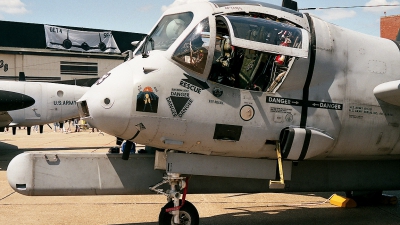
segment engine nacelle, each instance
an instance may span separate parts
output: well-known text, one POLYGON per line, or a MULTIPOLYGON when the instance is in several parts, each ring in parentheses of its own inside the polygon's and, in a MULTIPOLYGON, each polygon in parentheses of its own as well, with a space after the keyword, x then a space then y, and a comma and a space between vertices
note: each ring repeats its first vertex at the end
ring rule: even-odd
POLYGON ((397 105, 395 106, 400 106, 400 80, 394 80, 396 81, 392 81, 380 84, 374 88, 373 92, 376 98, 377 98, 390 104, 397 105))
POLYGON ((311 158, 319 155, 323 153, 328 150, 332 145, 335 140, 331 137, 323 133, 318 131, 305 128, 287 128, 282 131, 280 137, 280 141, 282 156, 283 159, 296 160, 302 160, 311 158))

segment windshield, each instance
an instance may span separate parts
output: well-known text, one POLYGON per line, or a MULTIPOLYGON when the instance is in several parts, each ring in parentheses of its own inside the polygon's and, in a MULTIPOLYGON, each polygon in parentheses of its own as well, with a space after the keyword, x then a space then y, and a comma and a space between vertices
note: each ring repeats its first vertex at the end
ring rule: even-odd
POLYGON ((142 48, 142 53, 143 51, 161 50, 167 50, 181 34, 187 27, 191 22, 193 18, 193 12, 188 12, 184 13, 164 16, 159 23, 152 32, 147 38, 145 43, 142 48))
POLYGON ((179 63, 199 73, 203 73, 205 68, 208 55, 209 44, 210 40, 209 36, 210 36, 209 20, 206 18, 198 24, 185 40, 182 42, 175 52, 172 58, 179 63))

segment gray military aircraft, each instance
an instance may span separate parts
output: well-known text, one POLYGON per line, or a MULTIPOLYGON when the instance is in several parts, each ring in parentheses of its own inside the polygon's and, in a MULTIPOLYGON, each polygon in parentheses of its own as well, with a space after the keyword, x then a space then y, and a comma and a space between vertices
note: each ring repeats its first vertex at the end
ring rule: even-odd
POLYGON ((288 0, 290 8, 276 6, 262 2, 210 1, 190 4, 168 9, 150 33, 139 45, 133 57, 101 77, 78 102, 81 117, 94 126, 109 134, 127 141, 127 150, 134 142, 158 148, 154 155, 138 154, 131 155, 125 150, 121 159, 119 154, 51 154, 25 153, 13 159, 8 168, 8 182, 17 192, 27 195, 143 194, 152 191, 167 196, 168 203, 162 208, 159 217, 160 224, 199 224, 199 215, 195 207, 186 200, 186 193, 238 193, 312 191, 346 191, 350 194, 355 191, 369 191, 396 190, 400 189, 400 110, 399 91, 400 45, 396 42, 351 31, 326 22, 314 16, 296 11, 297 3, 288 0))
POLYGON ((38 125, 40 126, 40 133, 43 133, 43 125, 68 119, 79 117, 78 111, 76 107, 76 101, 90 88, 77 86, 51 83, 35 82, 30 82, 0 81, 0 129, 4 130, 5 127, 12 127, 13 133, 16 134, 16 127, 27 127, 27 133, 30 134, 31 130, 31 126, 38 125))

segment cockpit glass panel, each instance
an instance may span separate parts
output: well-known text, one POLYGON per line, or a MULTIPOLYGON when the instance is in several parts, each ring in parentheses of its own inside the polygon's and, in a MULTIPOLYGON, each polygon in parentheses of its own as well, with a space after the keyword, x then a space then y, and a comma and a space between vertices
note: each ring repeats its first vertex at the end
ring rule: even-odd
POLYGON ((208 17, 200 22, 179 46, 173 55, 173 59, 184 66, 198 73, 203 73, 205 68, 208 55, 209 46, 210 40, 210 30, 208 17))
POLYGON ((307 33, 300 29, 286 24, 268 20, 249 17, 225 16, 216 16, 216 36, 214 56, 208 80, 224 85, 236 88, 257 91, 269 92, 273 93, 277 91, 286 79, 295 60, 298 56, 295 55, 307 54, 307 46, 303 44, 308 42, 308 38, 307 33))
POLYGON ((168 15, 162 18, 161 20, 149 36, 147 37, 145 45, 142 47, 142 51, 163 50, 167 50, 175 41, 188 26, 191 22, 193 18, 193 12, 186 12, 184 13, 176 14, 172 15, 168 15))
POLYGON ((301 29, 287 24, 264 19, 260 18, 244 17, 238 16, 226 16, 229 20, 232 26, 233 31, 236 38, 268 44, 287 47, 294 48, 302 48, 302 33, 301 29))

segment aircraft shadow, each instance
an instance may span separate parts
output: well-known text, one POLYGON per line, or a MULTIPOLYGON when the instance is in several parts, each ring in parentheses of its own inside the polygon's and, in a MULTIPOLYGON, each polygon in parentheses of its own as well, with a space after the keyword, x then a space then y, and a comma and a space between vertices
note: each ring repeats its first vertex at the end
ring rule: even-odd
MULTIPOLYGON (((332 193, 330 192, 319 192, 311 193, 301 192, 303 193, 297 192, 291 192, 289 193, 287 192, 284 194, 289 195, 295 195, 312 196, 316 196, 321 197, 327 199, 331 197, 332 193)), ((258 193, 238 193, 236 194, 234 193, 228 196, 227 197, 227 198, 234 197, 246 196, 256 194, 258 193)), ((344 193, 339 194, 343 196, 344 196, 344 193)), ((281 193, 280 191, 279 193, 281 193)))
MULTIPOLYGON (((201 210, 200 213, 200 224, 204 225, 223 224, 235 225, 250 224, 258 224, 262 225, 269 224, 286 224, 307 225, 311 224, 354 225, 370 225, 381 224, 392 225, 399 224, 400 215, 398 206, 373 206, 354 208, 310 208, 311 206, 299 206, 295 207, 291 206, 272 207, 265 204, 265 210, 259 211, 254 211, 262 208, 262 204, 254 207, 242 207, 224 208, 227 209, 234 210, 239 212, 223 214, 210 217, 201 217, 201 210), (396 210, 398 214, 390 212, 396 210)), ((159 222, 150 222, 148 223, 130 223, 130 225, 140 224, 151 225, 155 225, 159 222)))
POLYGON ((25 151, 50 151, 67 150, 80 150, 97 149, 103 149, 107 148, 108 149, 109 147, 100 146, 98 147, 88 147, 84 146, 86 147, 60 147, 42 148, 22 148, 18 150, 25 151))
POLYGON ((9 163, 12 158, 21 153, 16 145, 14 145, 6 143, 0 141, 0 171, 5 170, 6 170, 9 163))

